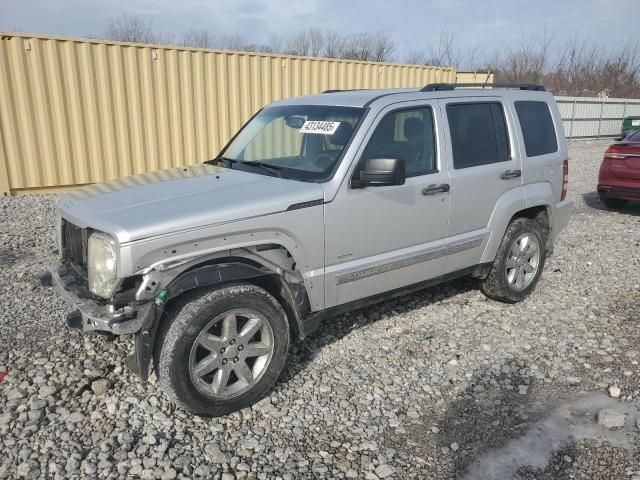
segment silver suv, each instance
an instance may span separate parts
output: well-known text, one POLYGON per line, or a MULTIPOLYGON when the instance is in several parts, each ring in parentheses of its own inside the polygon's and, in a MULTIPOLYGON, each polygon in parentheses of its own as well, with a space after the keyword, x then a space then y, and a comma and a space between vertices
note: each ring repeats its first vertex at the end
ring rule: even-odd
POLYGON ((185 410, 204 415, 222 415, 255 403, 274 385, 286 361, 290 342, 305 338, 325 321, 347 310, 468 274, 478 279, 481 290, 490 298, 509 303, 524 300, 535 288, 553 243, 570 218, 571 201, 566 198, 568 173, 567 152, 561 118, 552 95, 535 85, 504 85, 486 89, 466 85, 434 84, 418 89, 335 91, 276 102, 259 111, 231 140, 218 157, 203 164, 137 175, 71 191, 59 199, 61 265, 50 269, 50 283, 76 310, 68 315, 68 326, 85 330, 135 335, 135 351, 127 360, 128 367, 146 381, 152 363, 164 391, 185 410))

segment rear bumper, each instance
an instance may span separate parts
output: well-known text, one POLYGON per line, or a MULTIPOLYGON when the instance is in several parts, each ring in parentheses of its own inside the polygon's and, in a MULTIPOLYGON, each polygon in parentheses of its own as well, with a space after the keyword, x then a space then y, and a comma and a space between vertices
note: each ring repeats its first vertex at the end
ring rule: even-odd
POLYGON ((555 241, 558 237, 561 231, 568 225, 570 218, 573 205, 573 200, 569 199, 564 200, 556 203, 554 207, 554 211, 552 217, 552 240, 555 241))
POLYGON ((640 187, 636 188, 625 187, 619 186, 604 185, 598 184, 598 193, 613 198, 615 198, 636 201, 640 201, 640 187))
POLYGON ((100 304, 86 294, 81 276, 73 267, 64 265, 49 268, 51 287, 75 310, 67 317, 67 322, 70 328, 76 328, 85 331, 103 331, 118 335, 133 334, 139 331, 154 315, 154 305, 152 301, 139 305, 125 307, 114 312, 111 306, 100 304))

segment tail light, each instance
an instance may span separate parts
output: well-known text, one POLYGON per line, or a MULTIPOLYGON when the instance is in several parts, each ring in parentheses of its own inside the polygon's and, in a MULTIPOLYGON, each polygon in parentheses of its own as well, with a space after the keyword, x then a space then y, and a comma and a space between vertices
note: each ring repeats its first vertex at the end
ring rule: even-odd
POLYGON ((568 178, 569 180, 568 170, 569 166, 568 165, 568 159, 565 159, 563 163, 563 181, 561 195, 561 200, 564 200, 566 197, 568 189, 568 178))
POLYGON ((624 150, 620 148, 616 145, 612 145, 605 151, 604 155, 604 159, 621 159, 628 155, 626 155, 624 150))

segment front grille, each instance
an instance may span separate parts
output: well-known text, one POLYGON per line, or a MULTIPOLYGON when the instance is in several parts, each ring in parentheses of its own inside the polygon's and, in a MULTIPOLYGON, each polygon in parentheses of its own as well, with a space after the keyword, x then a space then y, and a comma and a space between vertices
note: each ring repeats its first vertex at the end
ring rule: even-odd
POLYGON ((63 262, 68 262, 85 268, 87 263, 87 244, 88 234, 87 229, 83 229, 71 223, 64 219, 62 219, 61 229, 62 251, 62 258, 63 262))

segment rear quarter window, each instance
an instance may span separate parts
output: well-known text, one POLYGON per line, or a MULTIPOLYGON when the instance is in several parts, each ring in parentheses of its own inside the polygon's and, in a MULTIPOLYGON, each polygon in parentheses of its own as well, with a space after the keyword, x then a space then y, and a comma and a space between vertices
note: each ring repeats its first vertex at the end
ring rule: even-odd
POLYGON ((551 114, 547 103, 538 101, 515 101, 515 107, 516 111, 523 135, 526 153, 527 157, 533 157, 553 153, 558 151, 558 146, 556 134, 551 114))

